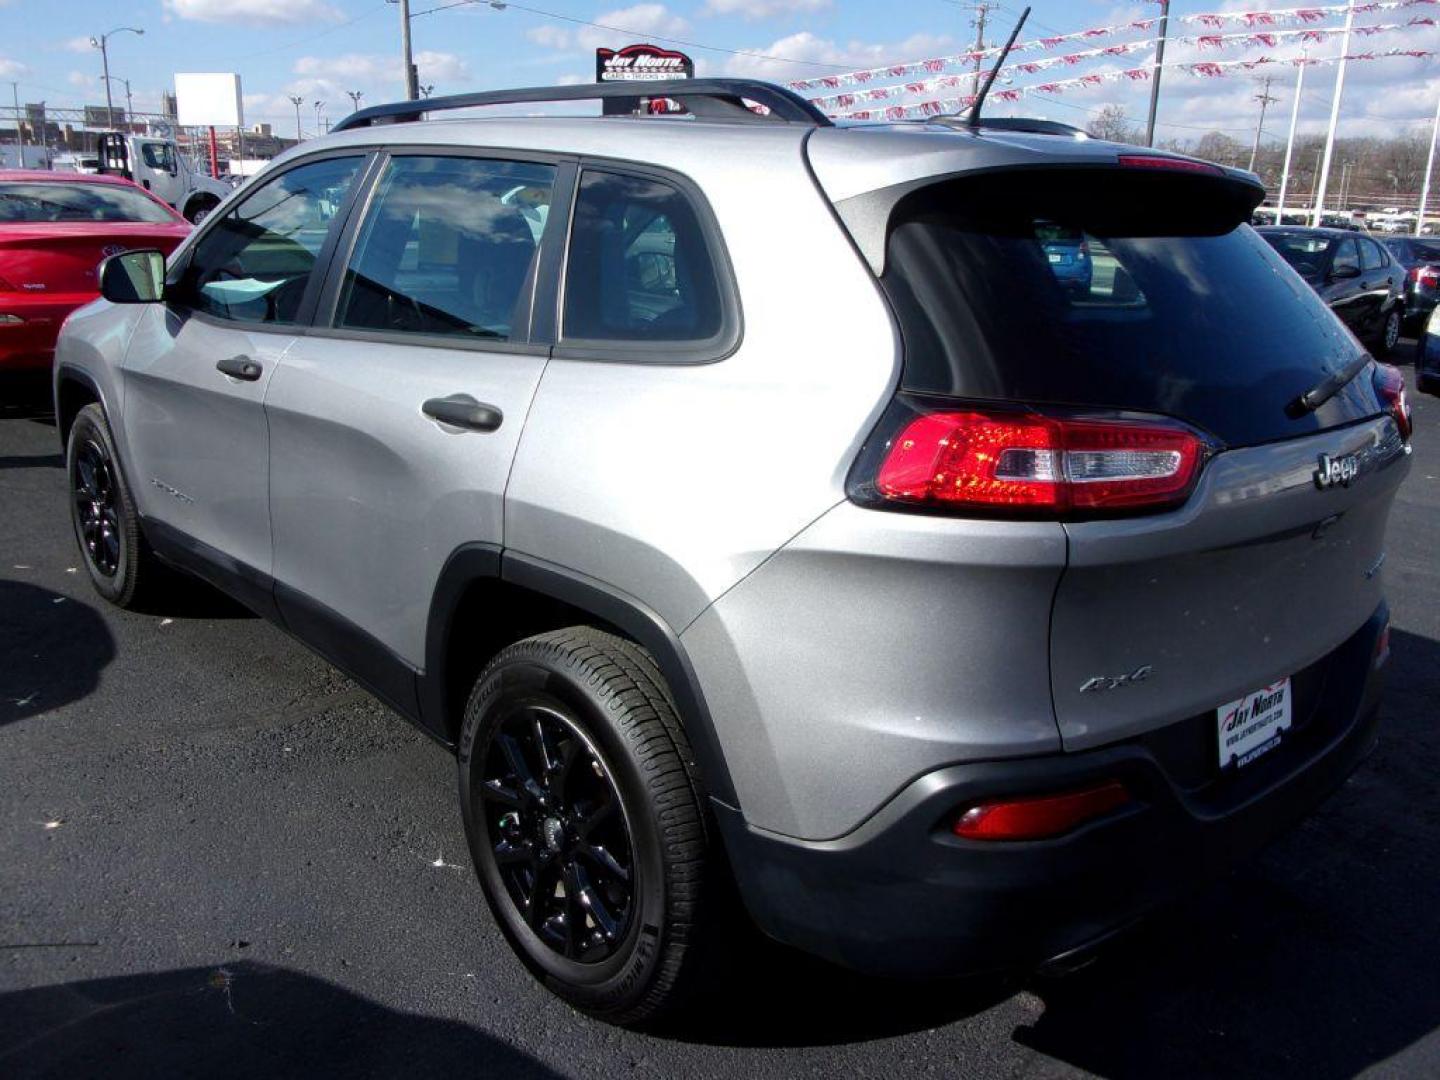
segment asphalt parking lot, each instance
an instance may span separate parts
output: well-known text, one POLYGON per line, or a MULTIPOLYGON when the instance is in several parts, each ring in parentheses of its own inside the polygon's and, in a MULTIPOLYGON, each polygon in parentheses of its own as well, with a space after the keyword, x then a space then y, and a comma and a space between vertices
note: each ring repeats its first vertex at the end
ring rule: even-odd
POLYGON ((1116 944, 1091 966, 1063 979, 988 980, 954 985, 892 985, 850 976, 778 949, 755 945, 688 1023, 658 1036, 622 1032, 581 1018, 531 982, 492 925, 464 852, 452 762, 443 751, 282 633, 197 585, 164 610, 137 615, 108 608, 92 593, 69 528, 60 448, 42 396, 7 383, 0 401, 0 1077, 317 1076, 911 1076, 1440 1076, 1440 433, 1440 400, 1418 399, 1414 465, 1392 516, 1387 574, 1395 627, 1387 713, 1380 750, 1313 818, 1228 878, 1116 944))

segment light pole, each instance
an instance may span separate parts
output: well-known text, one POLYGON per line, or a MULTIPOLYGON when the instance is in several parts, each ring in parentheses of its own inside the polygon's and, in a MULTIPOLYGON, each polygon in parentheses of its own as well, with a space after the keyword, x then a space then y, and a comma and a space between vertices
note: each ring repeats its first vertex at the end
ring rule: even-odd
POLYGON ((113 107, 110 88, 110 77, 108 71, 108 54, 107 43, 109 37, 122 32, 130 32, 143 36, 145 30, 131 27, 118 27, 96 37, 92 36, 90 40, 91 47, 99 49, 102 53, 102 59, 103 77, 105 85, 107 110, 107 125, 114 128, 113 107))
POLYGON ((359 111, 361 98, 363 97, 363 92, 359 91, 346 91, 348 97, 352 100, 352 104, 355 111, 359 111))
POLYGON ((302 96, 293 95, 288 98, 295 107, 297 130, 297 143, 303 140, 303 134, 301 126, 301 115, 300 110, 304 100, 302 96))
POLYGON ((118 77, 102 76, 107 83, 117 81, 121 82, 125 88, 125 96, 127 104, 127 121, 128 123, 133 112, 133 107, 130 83, 129 79, 122 79, 118 77))
POLYGON ((315 129, 317 138, 321 133, 321 113, 326 103, 318 100, 312 103, 315 113, 315 129))
MULTIPOLYGON (((14 137, 20 145, 20 156, 19 167, 24 169, 24 125, 20 120, 20 82, 11 82, 10 91, 14 96, 14 137)), ((1419 209, 1424 210, 1423 203, 1419 209)))
POLYGON ((433 84, 429 85, 426 85, 418 87, 421 97, 428 98, 433 94, 434 88, 433 84))

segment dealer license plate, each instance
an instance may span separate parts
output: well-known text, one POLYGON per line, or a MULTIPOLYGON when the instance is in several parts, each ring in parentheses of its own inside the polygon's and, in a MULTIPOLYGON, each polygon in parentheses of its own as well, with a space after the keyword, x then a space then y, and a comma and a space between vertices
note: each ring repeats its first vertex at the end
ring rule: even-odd
POLYGON ((1222 768, 1243 767, 1277 746, 1292 723, 1292 695, 1290 677, 1284 678, 1217 709, 1219 763, 1222 768))

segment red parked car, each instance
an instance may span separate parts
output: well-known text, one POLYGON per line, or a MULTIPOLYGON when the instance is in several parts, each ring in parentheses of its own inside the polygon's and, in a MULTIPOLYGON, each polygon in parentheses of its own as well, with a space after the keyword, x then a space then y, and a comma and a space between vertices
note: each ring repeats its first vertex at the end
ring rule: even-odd
POLYGON ((149 248, 169 253, 183 240, 192 227, 179 213, 131 182, 114 176, 15 170, 0 171, 0 373, 49 368, 59 328, 70 312, 98 296, 97 266, 105 257, 128 249, 149 248))

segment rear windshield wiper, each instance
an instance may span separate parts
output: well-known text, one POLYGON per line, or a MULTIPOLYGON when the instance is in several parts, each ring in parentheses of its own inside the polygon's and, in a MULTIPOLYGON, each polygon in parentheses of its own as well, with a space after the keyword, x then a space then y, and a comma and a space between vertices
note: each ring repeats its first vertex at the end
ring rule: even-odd
POLYGON ((1287 407, 1287 412, 1293 419, 1316 411, 1338 393, 1367 367, 1371 362, 1371 357, 1367 354, 1363 354, 1345 368, 1331 375, 1311 389, 1302 394, 1287 407))

